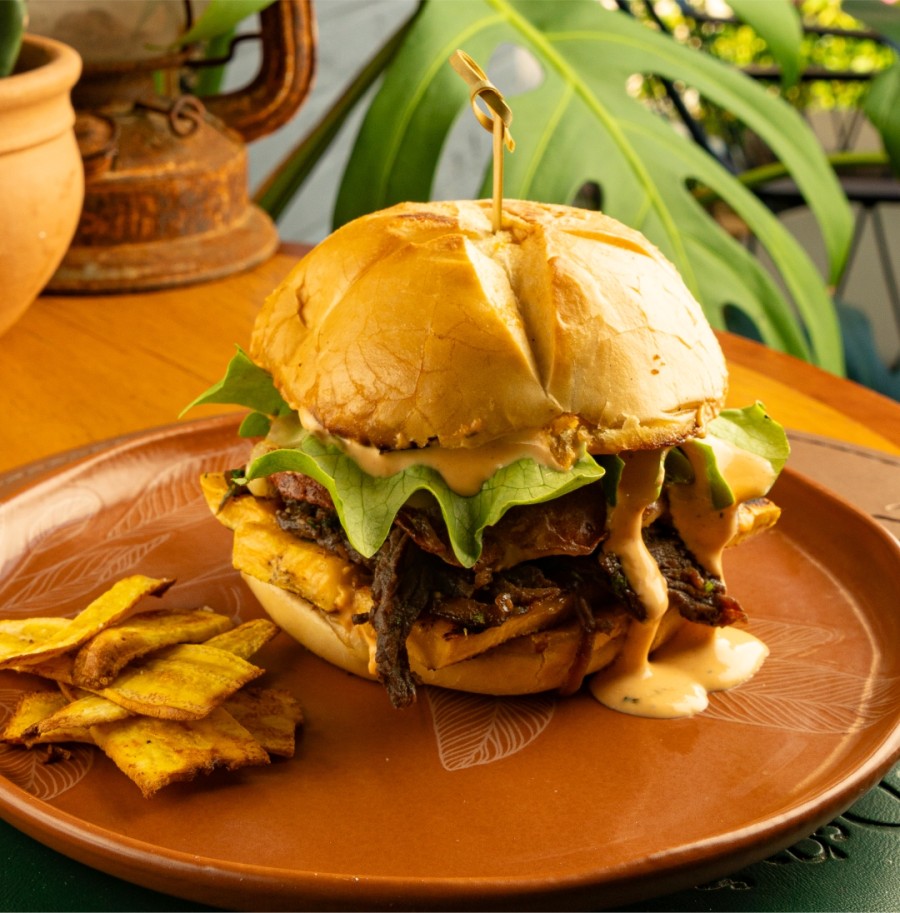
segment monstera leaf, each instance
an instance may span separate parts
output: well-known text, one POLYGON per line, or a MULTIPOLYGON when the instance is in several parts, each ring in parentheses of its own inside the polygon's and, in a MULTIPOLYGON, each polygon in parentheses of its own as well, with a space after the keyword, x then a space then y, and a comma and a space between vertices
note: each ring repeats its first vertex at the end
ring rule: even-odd
POLYGON ((752 27, 757 34, 764 39, 770 53, 782 70, 782 84, 786 86, 794 85, 798 80, 803 62, 802 48, 803 30, 801 17, 796 7, 788 3, 769 3, 762 5, 756 0, 729 0, 729 5, 733 13, 741 20, 752 27))
MULTIPOLYGON (((805 252, 757 197, 714 159, 627 91, 633 74, 652 74, 691 86, 759 134, 797 184, 818 220, 828 257, 831 282, 840 274, 852 234, 851 210, 813 134, 792 108, 728 65, 682 45, 620 12, 607 10, 594 0, 424 0, 385 70, 384 79, 367 112, 344 175, 336 203, 335 224, 401 200, 428 200, 447 135, 469 102, 467 88, 446 61, 460 47, 486 68, 499 47, 513 44, 533 56, 543 72, 539 86, 513 97, 515 153, 506 157, 504 195, 553 202, 572 202, 583 185, 592 181, 601 189, 603 210, 649 236, 677 266, 715 327, 724 328, 729 305, 743 311, 754 323, 765 342, 839 373, 843 366, 839 327, 827 287, 805 252), (697 199, 696 186, 707 188, 741 216, 769 255, 773 271, 724 231, 697 199)), ((490 195, 489 172, 481 192, 490 195)))

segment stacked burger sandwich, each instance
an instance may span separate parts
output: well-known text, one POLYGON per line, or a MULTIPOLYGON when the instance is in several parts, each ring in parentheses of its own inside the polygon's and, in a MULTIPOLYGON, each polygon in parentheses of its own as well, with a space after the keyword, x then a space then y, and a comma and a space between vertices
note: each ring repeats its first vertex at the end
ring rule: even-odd
MULTIPOLYGON (((421 683, 488 694, 575 693, 586 680, 602 702, 636 713, 683 715, 668 696, 653 713, 651 692, 679 666, 689 689, 698 683, 682 658, 699 644, 713 651, 717 636, 745 625, 744 609, 725 591, 722 551, 774 524, 779 509, 765 498, 788 454, 784 433, 759 404, 726 411, 727 370, 716 336, 676 270, 645 237, 603 214, 564 206, 504 200, 501 230, 492 229, 489 200, 401 204, 349 222, 309 252, 263 304, 246 354, 239 350, 224 380, 196 402, 228 401, 252 408, 241 432, 256 439, 248 465, 202 479, 207 499, 219 520, 234 531, 234 564, 271 617, 309 650, 353 673, 381 681, 396 707, 409 705, 421 683)), ((760 644, 742 673, 721 679, 723 688, 756 672, 766 653, 760 644)))

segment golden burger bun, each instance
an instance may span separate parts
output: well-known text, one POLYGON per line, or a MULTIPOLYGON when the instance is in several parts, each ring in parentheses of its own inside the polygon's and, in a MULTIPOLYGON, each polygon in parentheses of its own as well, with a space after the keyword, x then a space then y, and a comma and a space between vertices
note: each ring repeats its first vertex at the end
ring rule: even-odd
POLYGON ((671 445, 699 432, 723 405, 728 380, 724 357, 706 318, 671 263, 643 235, 600 213, 564 206, 505 200, 501 232, 492 233, 490 201, 405 203, 358 218, 338 230, 307 254, 267 300, 253 331, 250 355, 271 373, 282 396, 308 423, 337 437, 389 449, 430 446, 471 447, 518 433, 546 430, 557 437, 558 452, 610 453, 671 445))

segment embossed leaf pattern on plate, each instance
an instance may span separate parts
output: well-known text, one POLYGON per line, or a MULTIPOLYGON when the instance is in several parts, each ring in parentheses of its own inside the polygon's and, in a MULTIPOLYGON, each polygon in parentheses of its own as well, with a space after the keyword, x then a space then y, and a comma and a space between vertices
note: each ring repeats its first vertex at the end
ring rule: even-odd
POLYGON ((426 692, 431 710, 439 755, 443 767, 449 771, 493 763, 525 749, 545 730, 553 717, 556 701, 553 696, 539 696, 518 698, 499 698, 428 688, 426 692))
MULTIPOLYGON (((207 522, 209 514, 198 485, 199 474, 214 468, 237 465, 246 453, 246 444, 240 442, 225 450, 205 451, 177 459, 162 469, 146 456, 129 460, 127 468, 135 497, 108 503, 107 488, 120 489, 115 463, 81 483, 67 488, 64 497, 56 497, 49 509, 30 513, 27 529, 15 529, 15 534, 4 541, 25 557, 15 574, 9 574, 0 585, 0 601, 8 609, 30 614, 51 612, 54 606, 98 591, 136 568, 187 527, 207 522), (102 513, 113 522, 101 533, 91 528, 91 520, 102 513), (21 538, 32 544, 29 549, 21 550, 21 538)), ((215 571, 225 572, 230 566, 229 554, 223 553, 222 564, 215 571)), ((0 543, 0 567, 6 557, 0 543)), ((6 520, 7 527, 14 528, 15 518, 6 520)), ((190 595, 182 585, 178 590, 184 597, 190 595)), ((190 589, 196 592, 198 581, 192 580, 190 589)))
MULTIPOLYGON (((0 567, 8 557, 2 547, 8 544, 22 560, 16 574, 7 574, 0 584, 0 600, 7 611, 31 614, 52 614, 57 606, 83 599, 142 566, 143 562, 185 529, 208 521, 209 512, 198 485, 199 474, 212 468, 237 465, 247 450, 244 442, 225 449, 204 451, 177 459, 162 468, 147 456, 130 459, 126 468, 132 482, 133 498, 109 500, 108 489, 123 468, 112 461, 103 471, 66 488, 62 494, 29 512, 22 523, 0 511, 5 530, 15 527, 17 535, 0 541, 0 567), (111 526, 96 523, 100 514, 112 519, 111 526)), ((16 746, 0 746, 0 774, 38 799, 51 800, 75 786, 92 767, 96 750, 90 746, 70 746, 70 757, 43 764, 40 752, 24 751, 16 746)), ((179 598, 186 604, 203 605, 211 585, 217 584, 217 611, 238 617, 242 597, 236 584, 221 586, 231 568, 230 555, 224 550, 221 561, 210 565, 179 585, 179 598)), ((21 695, 18 689, 0 689, 0 726, 13 713, 21 695)))
POLYGON ((897 682, 887 678, 873 679, 851 669, 824 665, 817 651, 826 646, 839 650, 841 634, 832 629, 813 625, 754 618, 750 629, 770 647, 770 654, 764 665, 765 675, 759 675, 732 691, 715 694, 704 714, 707 718, 800 733, 843 733, 860 731, 893 711, 897 682))

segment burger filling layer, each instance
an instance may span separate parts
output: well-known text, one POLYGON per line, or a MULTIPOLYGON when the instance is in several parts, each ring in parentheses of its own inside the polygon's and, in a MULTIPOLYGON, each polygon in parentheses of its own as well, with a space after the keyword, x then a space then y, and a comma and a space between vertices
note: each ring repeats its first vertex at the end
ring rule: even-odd
MULTIPOLYGON (((489 471, 476 485, 457 492, 442 472, 445 462, 439 446, 404 451, 401 467, 391 458, 386 473, 359 466, 348 443, 306 427, 273 386, 272 378, 239 352, 222 382, 194 402, 234 402, 254 409, 241 426, 243 436, 262 438, 248 464, 232 474, 224 507, 214 482, 206 498, 224 524, 235 530, 235 566, 260 579, 296 593, 323 610, 336 630, 371 645, 369 671, 383 681, 395 706, 405 706, 415 699, 416 679, 410 665, 438 670, 539 632, 580 631, 581 643, 564 688, 578 689, 597 640, 618 638, 621 648, 609 677, 595 676, 590 689, 603 703, 647 716, 655 694, 715 690, 752 675, 766 653, 751 643, 747 663, 722 662, 730 671, 700 685, 697 669, 717 668, 719 654, 742 649, 736 637, 681 638, 682 656, 700 656, 683 688, 669 665, 649 660, 665 618, 681 615, 686 631, 730 631, 744 613, 722 584, 722 549, 774 523, 780 511, 764 498, 790 452, 784 432, 758 403, 743 410, 724 410, 706 425, 703 436, 659 450, 581 455, 570 466, 548 465, 528 454, 489 471)), ((682 715, 668 697, 658 715, 682 715)), ((686 713, 703 708, 695 701, 686 713)))
MULTIPOLYGON (((496 525, 486 530, 482 555, 472 568, 463 568, 455 558, 438 513, 429 507, 407 505, 401 510, 386 541, 371 558, 360 555, 349 542, 327 490, 314 480, 297 472, 281 472, 270 477, 276 496, 278 526, 301 539, 311 541, 358 567, 372 588, 372 610, 354 616, 355 624, 371 624, 376 636, 376 671, 396 706, 406 706, 415 699, 415 682, 409 666, 407 641, 416 623, 446 622, 445 641, 509 624, 508 637, 577 619, 587 636, 599 629, 611 629, 622 612, 639 621, 647 620, 646 603, 633 588, 617 554, 601 549, 607 534, 607 501, 602 486, 590 486, 544 503, 511 508, 496 525)), ((647 549, 667 582, 670 606, 692 621, 710 625, 729 625, 745 617, 737 601, 727 594, 723 582, 700 567, 673 526, 662 499, 644 511, 643 536, 647 549)))

